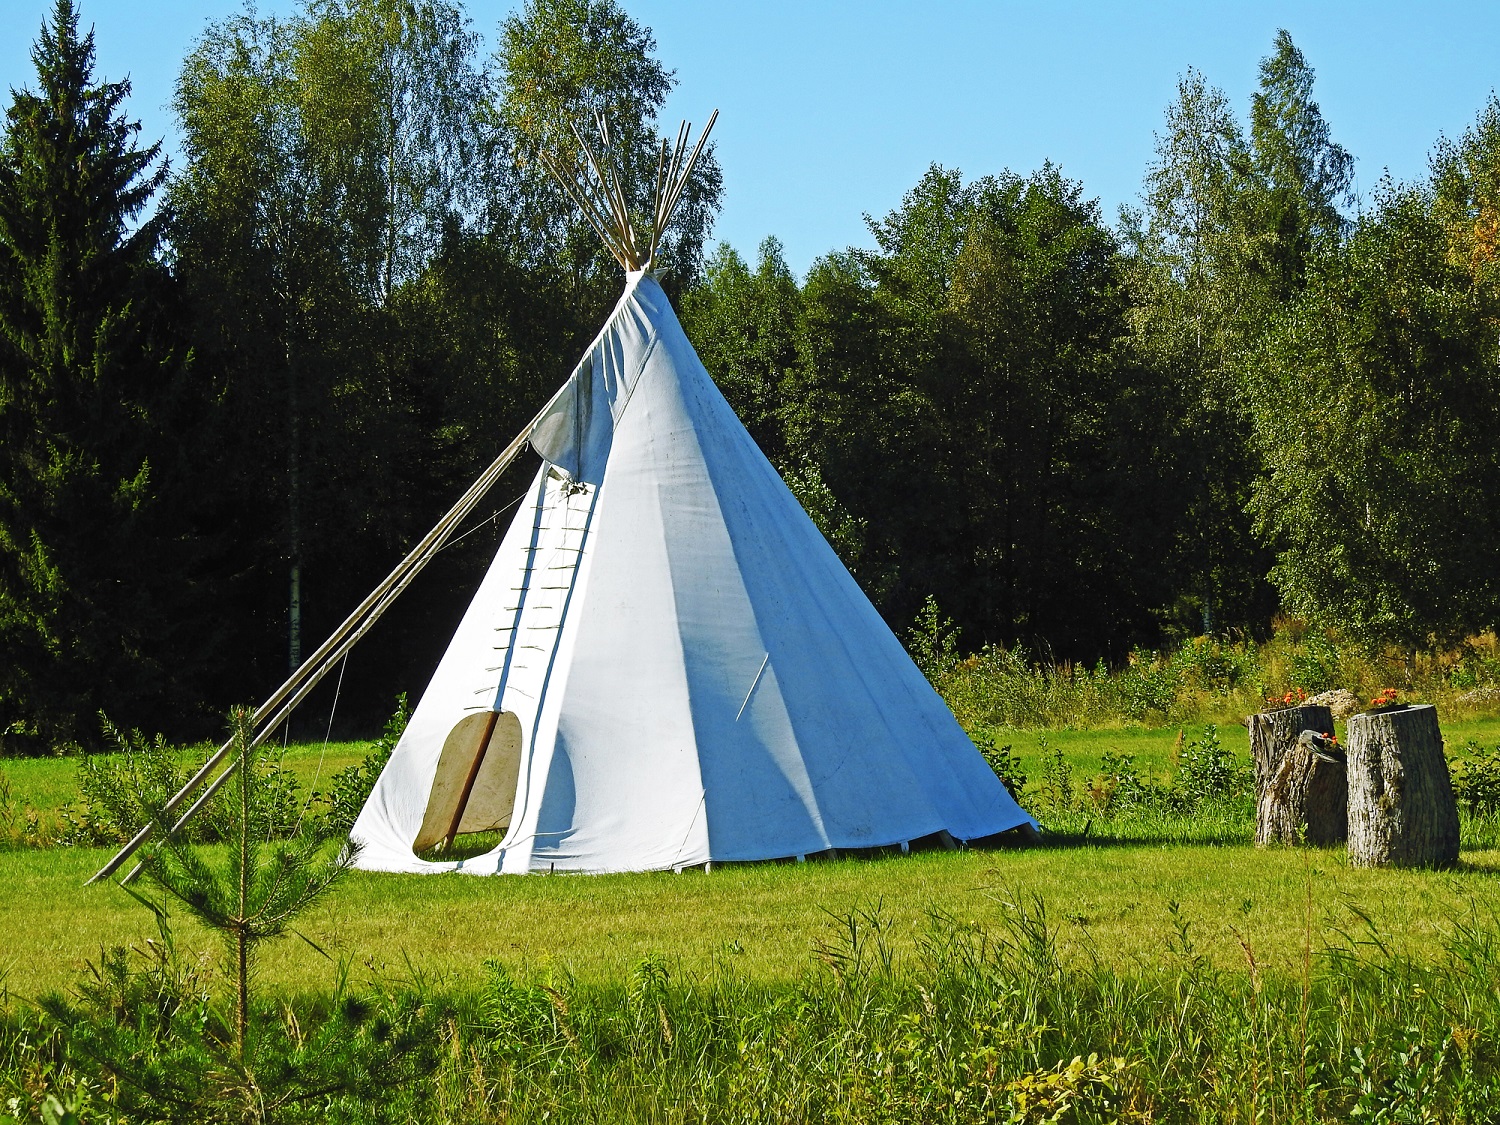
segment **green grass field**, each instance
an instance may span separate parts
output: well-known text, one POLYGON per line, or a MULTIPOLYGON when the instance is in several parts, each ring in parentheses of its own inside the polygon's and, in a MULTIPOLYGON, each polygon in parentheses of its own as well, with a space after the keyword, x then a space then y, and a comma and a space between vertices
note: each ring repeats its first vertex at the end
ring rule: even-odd
MULTIPOLYGON (((1100 730, 991 728, 989 732, 998 745, 1010 745, 1029 774, 1040 769, 1042 754, 1049 749, 1060 749, 1075 769, 1083 773, 1097 770, 1101 756, 1107 752, 1132 755, 1143 772, 1159 777, 1169 774, 1178 736, 1195 737, 1204 731, 1201 723, 1157 728, 1127 727, 1100 730)), ((11 801, 18 806, 30 805, 43 812, 52 812, 76 798, 76 759, 67 757, 0 760, 0 776, 8 783, 11 801)), ((296 774, 305 790, 325 785, 334 773, 362 760, 373 744, 366 741, 294 744, 286 748, 282 763, 296 774)), ((1488 746, 1500 745, 1500 717, 1445 723, 1444 736, 1451 749, 1471 739, 1488 746)), ((1218 727, 1223 744, 1237 755, 1249 754, 1246 728, 1234 724, 1218 727)), ((184 760, 196 765, 212 748, 200 747, 182 751, 184 760)))
MULTIPOLYGON (((1248 847, 1121 845, 946 853, 797 865, 755 865, 681 874, 494 878, 354 874, 300 926, 305 936, 364 975, 403 976, 412 971, 464 979, 493 958, 515 968, 566 970, 586 981, 610 981, 650 954, 700 975, 726 957, 752 978, 770 982, 792 980, 808 967, 815 944, 829 936, 837 915, 879 910, 892 924, 896 947, 909 947, 933 910, 992 928, 1005 902, 1039 895, 1061 930, 1063 951, 1090 951, 1123 969, 1147 967, 1161 956, 1173 931, 1168 908, 1174 901, 1193 926, 1199 949, 1223 969, 1245 966, 1245 942, 1262 966, 1291 972, 1298 963, 1309 917, 1318 947, 1357 922, 1351 905, 1367 913, 1390 942, 1418 955, 1473 906, 1486 915, 1500 911, 1500 851, 1468 851, 1460 870, 1441 873, 1349 869, 1339 852, 1258 851, 1248 847)), ((8 935, 0 957, 11 991, 33 996, 75 981, 102 945, 145 940, 156 932, 150 915, 118 887, 81 885, 109 853, 96 849, 18 850, 0 855, 0 932, 8 935)), ((260 968, 266 985, 296 990, 333 977, 333 965, 305 942, 289 936, 270 948, 260 968)), ((178 940, 211 956, 217 953, 205 935, 184 918, 178 925, 178 940)))
MULTIPOLYGON (((1500 821, 1468 819, 1460 866, 1443 872, 1350 869, 1341 850, 1253 849, 1245 805, 1227 803, 1191 820, 1160 805, 1123 814, 1075 807, 1040 846, 616 876, 397 876, 355 872, 261 953, 254 986, 258 1051, 301 1059, 306 1032, 324 1026, 352 1075, 367 1061, 383 1073, 386 1028, 411 1025, 418 1049, 397 1088, 342 1098, 348 1120, 959 1121, 1175 1121, 1491 1120, 1497 1092, 1495 974, 1500 962, 1500 821)), ((87 1046, 102 1027, 129 1059, 187 1077, 220 1074, 232 986, 221 946, 179 911, 171 919, 174 954, 156 955, 154 917, 117 885, 83 886, 110 849, 54 846, 0 849, 0 1102, 35 1120, 44 1095, 137 1098, 87 1046), (39 1071, 34 1042, 61 1018, 78 1053, 39 1071), (106 962, 103 949, 123 945, 138 953, 106 962)), ((1102 754, 1130 755, 1144 776, 1171 777, 1179 729, 994 731, 1033 776, 1055 748, 1081 779, 1096 773, 1102 754)), ((52 815, 74 797, 74 761, 6 762, 10 795, 52 815)), ((307 791, 369 752, 369 743, 290 747, 284 759, 307 791)), ((1449 724, 1450 745, 1500 740, 1500 721, 1449 724)), ((193 1106, 218 1113, 244 1093, 235 1084, 194 1094, 193 1106)), ((323 1074, 315 1060, 283 1075, 287 1093, 323 1074)), ((1222 730, 1225 747, 1245 755, 1243 728, 1222 730)))
MULTIPOLYGON (((1112 839, 1106 830, 1089 843, 1055 841, 1043 847, 789 865, 751 865, 696 873, 482 879, 465 876, 405 876, 356 873, 302 926, 307 939, 364 973, 470 976, 492 957, 516 966, 565 970, 583 979, 608 980, 648 955, 659 955, 697 972, 726 957, 756 979, 787 980, 806 970, 814 948, 842 913, 878 910, 891 920, 898 945, 912 942, 932 910, 987 925, 1014 896, 1041 896, 1063 933, 1063 944, 1125 967, 1151 964, 1171 932, 1169 904, 1191 920, 1203 952, 1225 969, 1244 964, 1247 944, 1261 965, 1290 968, 1299 956, 1309 920, 1320 944, 1364 910, 1395 943, 1420 955, 1462 911, 1500 912, 1500 851, 1470 847, 1459 870, 1445 873, 1368 871, 1348 868, 1341 852, 1258 851, 1248 845, 1218 847, 1112 839)), ((0 961, 12 991, 32 995, 73 982, 102 945, 143 940, 155 932, 150 914, 116 886, 82 886, 110 852, 100 849, 52 848, 0 851, 0 961)), ((1145 771, 1167 774, 1178 729, 999 733, 1031 770, 1039 765, 1042 737, 1081 771, 1095 770, 1105 750, 1133 754, 1145 771)), ((48 759, 5 763, 14 796, 51 809, 72 797, 73 762, 48 759)), ((266 984, 294 989, 333 974, 330 962, 305 942, 288 937, 271 947, 261 967, 266 984)), ((291 747, 285 759, 307 786, 363 756, 368 743, 291 747)), ((1500 720, 1450 725, 1449 742, 1500 740, 1500 720)), ((211 955, 212 944, 185 919, 177 926, 182 941, 211 955)), ((1227 744, 1244 754, 1244 731, 1237 727, 1223 732, 1227 744)))
MULTIPOLYGON (((52 812, 78 797, 76 777, 78 759, 71 757, 47 757, 27 759, 0 759, 0 775, 8 786, 11 803, 22 807, 29 805, 43 812, 52 812)), ((363 760, 373 744, 367 741, 331 742, 325 749, 321 743, 297 744, 287 747, 284 756, 272 752, 268 760, 279 760, 296 774, 304 789, 326 786, 330 777, 339 770, 363 760)), ((215 748, 200 746, 180 751, 181 761, 195 766, 200 764, 215 748)))

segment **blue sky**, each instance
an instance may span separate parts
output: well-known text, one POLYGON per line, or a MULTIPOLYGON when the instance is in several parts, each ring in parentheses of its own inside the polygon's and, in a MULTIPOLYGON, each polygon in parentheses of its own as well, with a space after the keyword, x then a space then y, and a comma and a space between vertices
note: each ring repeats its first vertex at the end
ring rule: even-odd
MULTIPOLYGON (((1472 3, 1028 3, 768 2, 728 4, 679 0, 622 0, 634 17, 655 30, 660 56, 679 78, 666 115, 701 122, 712 107, 722 110, 715 134, 726 180, 725 205, 715 232, 750 258, 766 234, 779 236, 798 272, 830 249, 871 243, 861 216, 891 210, 932 161, 959 168, 970 177, 1010 168, 1025 173, 1050 158, 1100 200, 1108 219, 1135 196, 1179 73, 1192 65, 1225 90, 1242 113, 1277 27, 1286 27, 1318 72, 1317 96, 1337 139, 1357 157, 1358 188, 1366 194, 1386 170, 1403 179, 1422 175, 1435 138, 1462 132, 1500 82, 1500 5, 1472 3)), ((173 143, 169 99, 177 65, 207 20, 241 8, 224 0, 82 0, 83 19, 96 25, 101 71, 110 78, 130 73, 136 89, 131 108, 151 134, 173 143)), ((27 48, 51 4, 42 0, 0 2, 0 84, 16 87, 31 80, 27 48)), ((512 3, 474 0, 466 6, 474 25, 490 43, 512 3)), ((287 12, 293 4, 271 0, 260 11, 287 12)))

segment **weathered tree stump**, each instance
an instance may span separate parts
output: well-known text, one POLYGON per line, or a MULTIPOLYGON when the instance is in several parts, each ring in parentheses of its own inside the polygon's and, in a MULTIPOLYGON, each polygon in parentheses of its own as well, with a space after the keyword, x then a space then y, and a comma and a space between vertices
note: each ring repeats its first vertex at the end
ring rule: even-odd
POLYGON ((1332 738, 1317 730, 1304 730, 1290 751, 1285 755, 1258 800, 1256 845, 1305 843, 1314 846, 1331 846, 1344 841, 1348 832, 1346 774, 1343 753, 1332 738))
POLYGON ((1459 850, 1458 815, 1435 708, 1427 704, 1370 711, 1350 718, 1348 726, 1349 858, 1353 866, 1449 866, 1457 861, 1459 850))
POLYGON ((1258 804, 1275 777, 1282 760, 1296 745, 1303 730, 1313 730, 1330 736, 1334 733, 1332 713, 1326 706, 1303 705, 1250 716, 1248 726, 1258 804))

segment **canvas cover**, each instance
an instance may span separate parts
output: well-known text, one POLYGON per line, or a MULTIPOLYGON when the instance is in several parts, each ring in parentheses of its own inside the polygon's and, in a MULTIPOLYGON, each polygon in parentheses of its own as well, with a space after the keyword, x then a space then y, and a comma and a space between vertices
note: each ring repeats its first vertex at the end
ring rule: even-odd
POLYGON ((353 830, 361 869, 394 871, 637 871, 899 844, 943 830, 962 840, 988 836, 1032 821, 1010 797, 729 407, 694 352, 654 277, 638 272, 592 347, 531 436, 545 462, 353 830), (465 717, 491 709, 518 716, 522 753, 504 839, 491 852, 462 861, 425 862, 413 853, 446 738, 465 717))

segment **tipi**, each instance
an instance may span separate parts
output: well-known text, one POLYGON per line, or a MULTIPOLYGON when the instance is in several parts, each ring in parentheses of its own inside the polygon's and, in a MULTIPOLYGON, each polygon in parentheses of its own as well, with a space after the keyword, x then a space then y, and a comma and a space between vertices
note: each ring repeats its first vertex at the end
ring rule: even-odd
MULTIPOLYGON (((408 872, 637 871, 891 846, 941 834, 968 841, 1035 824, 1010 797, 733 413, 691 347, 652 271, 658 243, 714 121, 689 155, 687 127, 661 152, 650 238, 637 237, 618 175, 578 134, 586 175, 551 166, 626 272, 626 291, 568 381, 425 538, 255 714, 256 742, 264 740, 367 631, 440 548, 528 442, 544 461, 495 558, 353 829, 361 869, 408 872), (500 832, 498 844, 477 857, 441 858, 458 834, 500 832)), ((237 761, 226 742, 167 805, 185 824, 228 779, 237 761)), ((93 879, 111 876, 155 829, 148 824, 93 879)))
POLYGON ((623 197, 602 160, 589 158, 602 192, 578 199, 627 270, 625 291, 596 340, 530 432, 530 443, 543 459, 529 494, 351 834, 361 847, 356 865, 370 870, 500 872, 649 870, 903 844, 939 832, 970 840, 1033 823, 1008 794, 739 421, 695 354, 649 266, 656 238, 691 167, 680 135, 647 255, 635 257, 629 219, 609 202, 623 197), (493 850, 461 861, 428 861, 416 854, 468 831, 504 830, 493 850))

